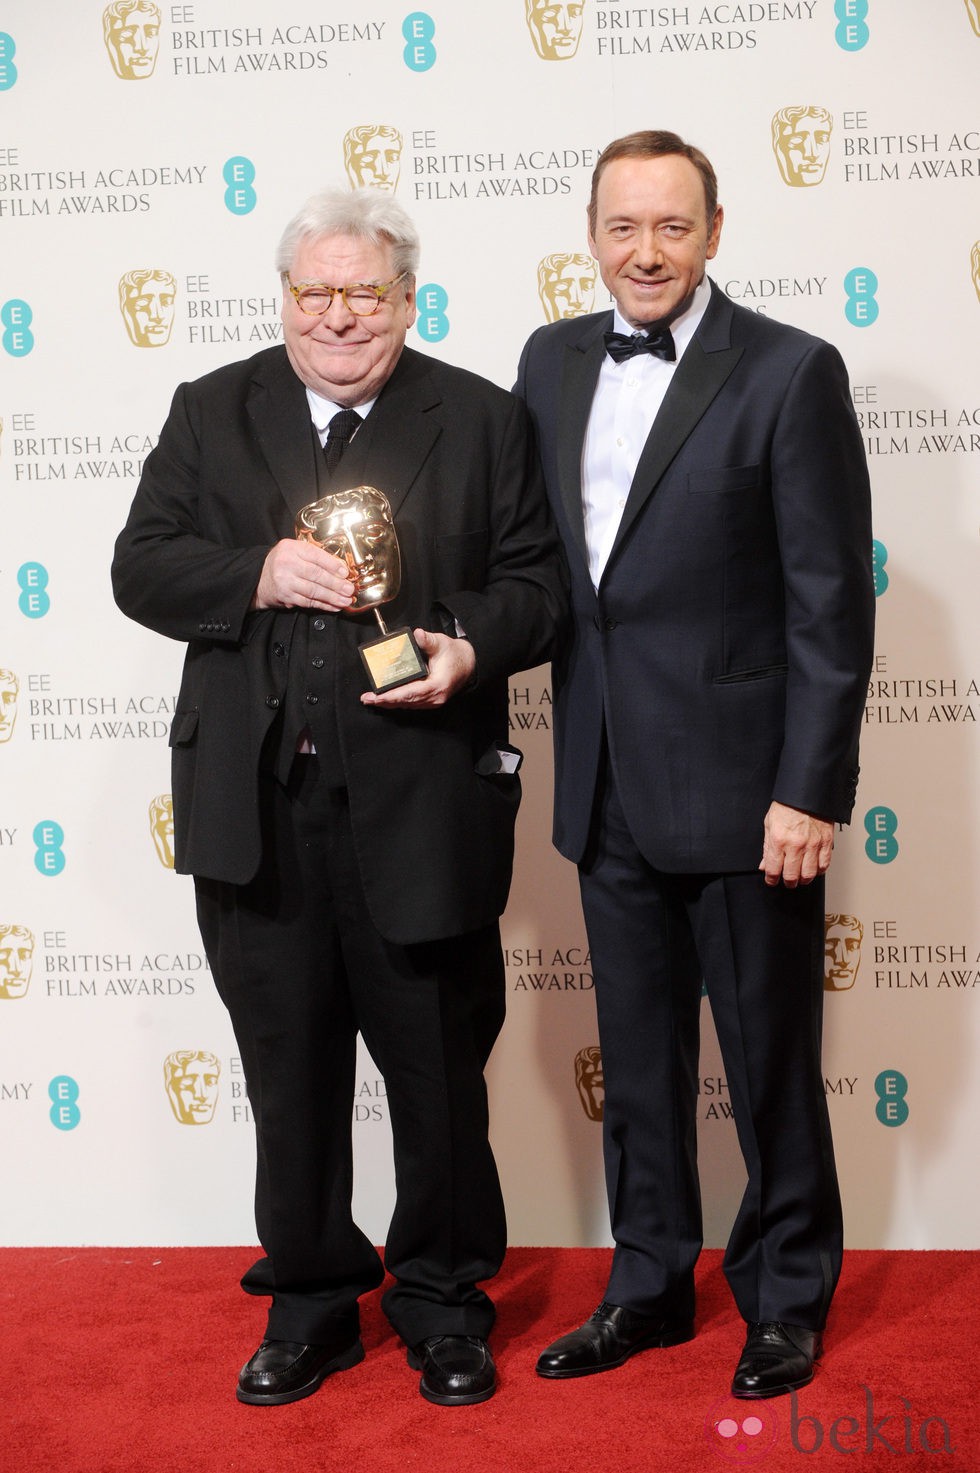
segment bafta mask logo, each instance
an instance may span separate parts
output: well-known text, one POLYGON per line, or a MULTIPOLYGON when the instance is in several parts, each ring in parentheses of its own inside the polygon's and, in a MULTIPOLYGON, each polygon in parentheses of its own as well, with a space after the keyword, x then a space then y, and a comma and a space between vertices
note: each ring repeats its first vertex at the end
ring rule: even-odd
POLYGON ((217 1103, 220 1062, 213 1052, 201 1050, 177 1050, 168 1055, 164 1062, 165 1087, 170 1106, 177 1121, 183 1125, 205 1125, 211 1123, 217 1103))
POLYGON ((173 838, 174 828, 172 794, 166 793, 154 797, 149 804, 149 822, 151 835, 159 860, 165 868, 174 869, 175 865, 173 838))
POLYGON ((150 0, 116 0, 103 11, 104 41, 116 76, 125 80, 145 80, 153 74, 158 54, 161 14, 159 7, 150 0))
POLYGON ((792 187, 806 187, 820 184, 823 180, 828 160, 833 122, 830 113, 824 107, 804 105, 784 107, 772 117, 772 146, 783 182, 792 187))
POLYGON ((542 59, 564 61, 576 56, 582 32, 585 5, 584 0, 559 0, 559 4, 551 0, 525 0, 527 25, 538 56, 542 59))
POLYGON ((978 299, 980 301, 980 239, 973 244, 971 252, 971 273, 972 279, 978 299))
POLYGON ((16 674, 8 669, 0 669, 0 745, 8 742, 12 735, 16 719, 19 688, 19 680, 16 674))
POLYGON ((382 124, 368 124, 351 128, 344 137, 344 158, 346 173, 352 189, 374 188, 394 194, 398 186, 403 142, 401 133, 394 126, 382 124))
POLYGON ((0 1000, 12 1000, 21 998, 26 995, 31 981, 35 940, 33 933, 26 927, 14 924, 0 924, 0 1000))
POLYGON ((863 924, 857 917, 845 914, 826 914, 825 919, 825 943, 824 986, 827 991, 848 990, 854 986, 861 959, 861 947, 863 936, 863 924))
POLYGON ((138 348, 158 348, 169 343, 175 312, 176 280, 169 271, 153 269, 134 269, 124 274, 119 281, 119 305, 130 341, 138 348))
POLYGON ((604 1101, 604 1078, 602 1068, 601 1049, 597 1044, 580 1049, 574 1060, 576 1086, 583 1109, 590 1120, 599 1123, 603 1121, 604 1101))
POLYGON ((975 34, 980 38, 980 0, 964 0, 972 28, 975 34))
POLYGON ((585 254, 553 253, 541 259, 538 266, 538 292, 548 323, 587 314, 593 310, 597 267, 592 257, 585 254))

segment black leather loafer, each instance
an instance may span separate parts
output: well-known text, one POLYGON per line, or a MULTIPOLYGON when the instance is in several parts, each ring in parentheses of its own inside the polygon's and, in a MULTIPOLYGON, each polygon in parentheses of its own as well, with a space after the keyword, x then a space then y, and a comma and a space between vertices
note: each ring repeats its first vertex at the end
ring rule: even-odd
POLYGON ((732 1381, 732 1395, 737 1398, 755 1399, 782 1395, 806 1385, 813 1379, 815 1361, 822 1355, 822 1336, 820 1332, 793 1325, 776 1322, 749 1323, 744 1348, 732 1381))
POLYGON ((694 1329, 691 1321, 677 1322, 660 1317, 647 1317, 622 1307, 603 1302, 582 1326, 557 1340, 542 1353, 536 1364, 537 1374, 547 1378, 567 1378, 592 1374, 619 1367, 635 1353, 649 1348, 673 1346, 693 1339, 694 1329))
POLYGON ((441 1335, 428 1338, 408 1349, 408 1362, 411 1368, 422 1371, 419 1389, 422 1396, 434 1404, 450 1406, 474 1404, 490 1399, 496 1389, 496 1369, 488 1344, 477 1336, 441 1335))
POLYGON ((350 1330, 345 1330, 327 1344, 308 1344, 265 1339, 239 1374, 237 1397, 240 1401, 255 1405, 281 1405, 301 1399, 314 1393, 330 1373, 352 1367, 364 1359, 364 1350, 356 1331, 351 1338, 350 1330))

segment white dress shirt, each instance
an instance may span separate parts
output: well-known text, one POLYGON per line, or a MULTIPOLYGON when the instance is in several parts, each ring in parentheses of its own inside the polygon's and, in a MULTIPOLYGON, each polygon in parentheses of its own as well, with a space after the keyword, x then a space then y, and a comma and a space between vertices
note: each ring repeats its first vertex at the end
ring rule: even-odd
MULTIPOLYGON (((618 363, 606 353, 599 375, 583 447, 582 464, 583 511, 590 570, 594 587, 598 585, 616 536, 639 458, 677 367, 709 303, 711 290, 706 276, 696 289, 690 308, 670 325, 676 352, 675 362, 665 361, 646 351, 618 363)), ((613 329, 628 336, 637 331, 614 309, 613 329)))

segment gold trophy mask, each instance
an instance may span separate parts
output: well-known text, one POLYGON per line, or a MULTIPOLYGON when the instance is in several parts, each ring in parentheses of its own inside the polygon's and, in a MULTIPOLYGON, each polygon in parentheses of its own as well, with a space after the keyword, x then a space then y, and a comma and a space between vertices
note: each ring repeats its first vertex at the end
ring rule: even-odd
POLYGON ((350 616, 372 610, 382 635, 360 647, 360 654, 373 690, 378 694, 425 676, 428 665, 408 627, 388 631, 379 609, 398 595, 401 582, 401 558, 390 505, 384 493, 374 487, 360 486, 325 496, 303 507, 295 520, 295 536, 313 543, 346 562, 355 588, 355 601, 341 612, 350 616))

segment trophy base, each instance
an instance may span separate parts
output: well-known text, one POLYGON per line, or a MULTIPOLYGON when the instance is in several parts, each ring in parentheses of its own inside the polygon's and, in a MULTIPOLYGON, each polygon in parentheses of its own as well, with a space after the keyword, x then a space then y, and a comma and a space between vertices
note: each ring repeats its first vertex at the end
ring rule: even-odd
POLYGON ((374 693, 381 694, 415 680, 424 678, 428 669, 426 658, 419 648, 411 630, 405 627, 390 632, 359 647, 359 652, 374 693))

